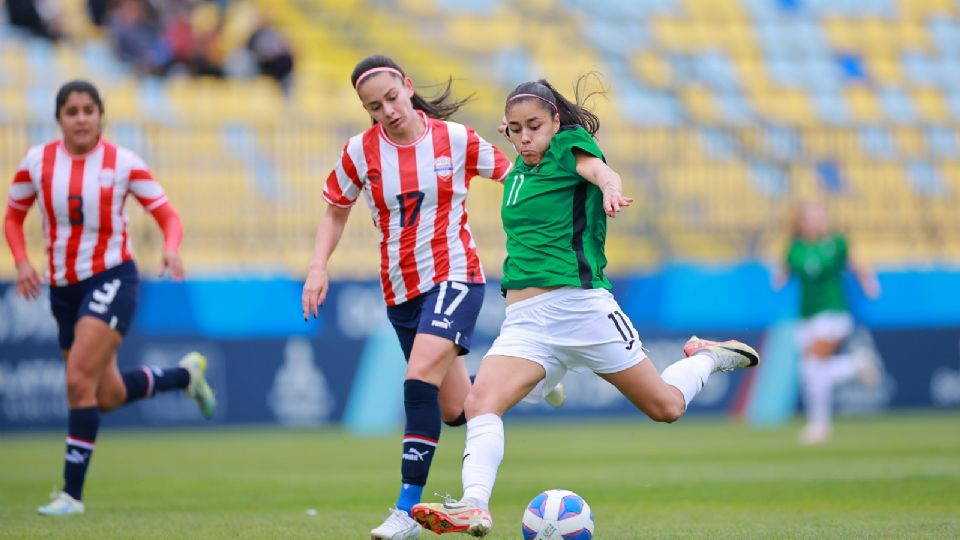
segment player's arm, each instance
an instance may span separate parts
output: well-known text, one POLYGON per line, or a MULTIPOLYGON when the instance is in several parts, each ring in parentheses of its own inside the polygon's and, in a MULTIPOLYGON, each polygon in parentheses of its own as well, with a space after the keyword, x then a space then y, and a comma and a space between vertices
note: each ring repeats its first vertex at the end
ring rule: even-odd
POLYGON ((162 258, 163 272, 169 275, 173 280, 180 281, 185 279, 185 271, 179 253, 179 249, 182 241, 183 233, 182 221, 171 203, 167 202, 162 205, 151 210, 150 212, 161 230, 164 240, 164 244, 162 258))
POLYGON ((164 238, 162 257, 162 268, 161 275, 169 275, 173 280, 180 281, 185 279, 185 272, 179 251, 183 235, 183 229, 181 219, 173 206, 169 201, 163 188, 154 178, 144 162, 137 156, 131 155, 131 166, 128 173, 128 181, 129 191, 143 208, 150 213, 158 225, 164 238))
POLYGON ((27 253, 24 229, 23 225, 28 211, 8 205, 4 221, 4 234, 14 260, 17 273, 16 284, 16 294, 27 299, 37 299, 40 295, 41 278, 29 260, 27 253))
POLYGON ((856 278, 866 296, 871 299, 875 299, 880 296, 881 290, 878 278, 872 269, 860 260, 849 254, 848 251, 847 265, 856 278))
POLYGON ((14 260, 17 273, 16 284, 16 293, 23 298, 32 299, 39 297, 42 280, 29 260, 26 247, 26 243, 23 224, 29 211, 37 197, 36 189, 31 178, 28 165, 29 153, 18 169, 11 186, 4 221, 4 234, 14 260))
POLYGON ((574 148, 574 154, 576 158, 576 172, 582 177, 600 188, 603 194, 603 204, 605 213, 611 217, 615 217, 623 207, 629 206, 635 199, 623 195, 621 177, 600 158, 574 148))
POLYGON ((302 305, 304 320, 308 320, 311 314, 316 318, 318 314, 318 308, 325 300, 329 286, 327 267, 328 262, 343 234, 352 206, 343 207, 329 203, 327 209, 317 229, 314 246, 314 251, 309 270, 302 292, 302 305))

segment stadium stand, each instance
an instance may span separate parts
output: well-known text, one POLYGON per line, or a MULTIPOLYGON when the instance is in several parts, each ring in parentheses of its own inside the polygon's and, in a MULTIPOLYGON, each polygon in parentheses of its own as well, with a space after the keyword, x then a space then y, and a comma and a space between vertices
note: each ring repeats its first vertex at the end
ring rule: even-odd
MULTIPOLYGON (((83 1, 62 2, 70 17, 70 41, 48 42, 0 25, 0 169, 10 175, 27 147, 57 134, 50 120, 54 90, 67 77, 89 77, 101 86, 108 104, 108 136, 140 152, 178 204, 188 233, 183 256, 195 273, 267 272, 300 275, 309 257, 313 233, 322 210, 322 181, 347 137, 369 125, 347 80, 356 60, 381 51, 394 56, 420 85, 443 82, 452 75, 458 95, 475 92, 475 100, 461 118, 494 142, 504 96, 517 82, 543 76, 569 91, 579 75, 595 69, 609 89, 608 96, 591 102, 603 120, 599 138, 611 164, 621 172, 639 207, 610 223, 610 261, 616 271, 635 271, 673 260, 727 262, 746 258, 775 256, 782 247, 784 218, 797 198, 823 198, 868 262, 886 267, 960 262, 960 89, 960 3, 945 0, 609 0, 601 12, 587 0, 483 1, 423 0, 284 0, 229 3, 221 55, 241 46, 258 10, 267 11, 297 52, 297 68, 289 97, 267 78, 138 78, 113 57, 102 31, 83 21, 83 1)), ((494 272, 503 252, 498 215, 499 186, 477 181, 471 200, 471 220, 487 267, 494 272)), ((363 210, 352 221, 333 270, 340 275, 372 275, 376 268, 375 232, 363 210)), ((158 251, 155 228, 134 224, 134 241, 142 257, 158 251)), ((30 246, 40 258, 38 217, 34 212, 30 246)), ((2 276, 11 276, 12 264, 2 264, 2 276)))

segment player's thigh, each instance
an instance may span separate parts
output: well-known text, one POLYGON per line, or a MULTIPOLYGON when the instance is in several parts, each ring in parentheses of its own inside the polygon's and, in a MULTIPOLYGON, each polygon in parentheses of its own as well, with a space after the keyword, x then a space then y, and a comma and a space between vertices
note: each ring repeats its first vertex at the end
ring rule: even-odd
POLYGON ((442 417, 444 421, 452 421, 457 419, 464 410, 464 402, 471 388, 471 384, 463 356, 458 356, 452 362, 441 384, 438 398, 442 417))
POLYGON ((439 387, 444 380, 449 369, 459 352, 459 347, 447 338, 425 333, 418 333, 415 337, 406 372, 405 380, 421 380, 435 385, 439 387))
POLYGON ((657 371, 651 360, 647 359, 624 370, 614 373, 598 373, 598 375, 613 385, 637 408, 652 418, 657 420, 677 417, 683 412, 685 405, 683 397, 679 390, 665 382, 657 371))
POLYGON ((519 357, 496 355, 491 355, 483 359, 465 404, 466 415, 468 419, 483 414, 491 413, 502 415, 525 397, 547 375, 544 366, 534 361, 519 357))

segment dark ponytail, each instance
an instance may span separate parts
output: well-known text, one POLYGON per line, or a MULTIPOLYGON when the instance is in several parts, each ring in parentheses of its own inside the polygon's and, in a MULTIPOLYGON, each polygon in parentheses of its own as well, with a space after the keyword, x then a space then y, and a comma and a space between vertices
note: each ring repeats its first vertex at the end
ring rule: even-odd
POLYGON ((104 114, 104 107, 102 99, 96 87, 88 81, 84 80, 73 80, 62 85, 57 92, 55 100, 55 119, 59 119, 60 110, 65 104, 71 93, 84 93, 90 96, 92 100, 98 108, 101 116, 104 114))
POLYGON ((600 125, 599 117, 584 107, 585 101, 595 95, 602 95, 606 92, 602 89, 584 93, 587 80, 591 77, 596 77, 596 73, 589 73, 579 77, 575 86, 575 101, 571 102, 558 91, 545 79, 520 84, 509 94, 506 103, 505 110, 513 103, 525 100, 535 100, 551 114, 558 113, 561 126, 580 126, 593 136, 599 131, 600 125))
MULTIPOLYGON (((412 104, 414 109, 422 111, 429 117, 442 120, 447 120, 453 115, 465 104, 473 98, 473 94, 461 100, 452 100, 451 95, 452 77, 450 77, 440 93, 428 99, 415 92, 411 99, 412 104)), ((351 83, 356 89, 359 83, 364 82, 359 78, 370 70, 377 68, 389 68, 398 72, 405 77, 405 72, 390 57, 383 55, 371 55, 357 63, 351 74, 351 83)), ((391 73, 392 76, 397 77, 396 73, 391 73)))

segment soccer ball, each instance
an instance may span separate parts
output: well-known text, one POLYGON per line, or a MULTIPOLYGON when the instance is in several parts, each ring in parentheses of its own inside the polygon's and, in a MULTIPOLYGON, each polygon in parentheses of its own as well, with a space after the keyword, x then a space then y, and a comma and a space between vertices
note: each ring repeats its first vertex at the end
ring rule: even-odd
POLYGON ((551 489, 538 494, 526 507, 522 521, 522 532, 524 540, 591 540, 593 536, 594 523, 591 509, 584 499, 572 491, 560 489, 551 489))

